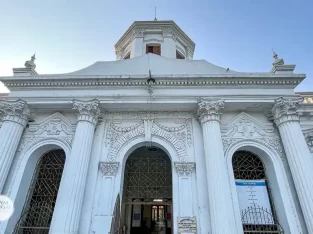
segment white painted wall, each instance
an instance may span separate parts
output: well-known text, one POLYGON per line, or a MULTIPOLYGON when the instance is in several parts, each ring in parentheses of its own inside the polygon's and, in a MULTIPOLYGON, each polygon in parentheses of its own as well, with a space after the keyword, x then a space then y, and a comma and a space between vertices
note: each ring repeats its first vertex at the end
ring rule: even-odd
MULTIPOLYGON (((117 194, 122 195, 122 191, 125 163, 128 156, 136 148, 144 145, 144 136, 140 135, 132 137, 122 145, 116 157, 116 161, 120 164, 116 177, 104 177, 98 167, 100 161, 108 161, 108 155, 110 146, 106 144, 109 126, 112 121, 108 119, 104 119, 96 128, 88 174, 80 228, 81 233, 107 233, 110 228, 114 205, 117 194)), ((230 185, 233 195, 234 206, 238 208, 235 188, 232 176, 231 156, 237 149, 246 149, 257 153, 265 163, 273 192, 275 204, 280 221, 286 233, 307 233, 298 199, 286 161, 282 162, 280 156, 274 154, 275 150, 269 147, 255 142, 251 139, 247 139, 236 145, 233 145, 225 155, 228 159, 229 167, 230 185)), ((173 209, 174 230, 177 230, 177 216, 196 216, 198 223, 198 232, 206 234, 209 230, 209 219, 208 202, 205 172, 203 147, 202 130, 197 120, 192 118, 191 127, 192 145, 186 149, 187 161, 196 163, 196 170, 190 177, 178 176, 177 171, 173 165, 173 209)), ((15 202, 16 211, 9 222, 0 223, 0 234, 12 230, 20 215, 29 185, 34 166, 40 155, 52 148, 63 148, 68 156, 71 147, 63 141, 59 141, 57 136, 51 136, 45 135, 45 139, 29 148, 23 154, 17 153, 6 184, 4 193, 9 195, 15 202)), ((156 146, 162 148, 171 158, 172 162, 178 162, 180 159, 174 146, 168 140, 153 134, 152 140, 156 146)), ((222 131, 241 111, 226 111, 222 119, 222 131)), ((113 121, 121 127, 130 127, 141 119, 128 119, 124 117, 113 121)), ((261 127, 270 124, 262 112, 252 112, 248 114, 261 123, 261 127)), ((168 116, 162 119, 162 123, 169 127, 177 127, 179 119, 168 116)), ((36 123, 41 123, 52 115, 54 111, 44 111, 37 114, 36 123)), ((62 111, 63 115, 75 126, 75 113, 62 111)), ((237 212, 237 225, 241 225, 240 218, 237 212)))

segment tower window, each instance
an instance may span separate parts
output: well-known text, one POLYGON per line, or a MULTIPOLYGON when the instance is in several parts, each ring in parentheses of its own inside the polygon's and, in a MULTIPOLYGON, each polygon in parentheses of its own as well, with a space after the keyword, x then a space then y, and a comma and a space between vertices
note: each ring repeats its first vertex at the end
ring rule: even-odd
POLYGON ((129 59, 130 59, 130 51, 124 58, 124 60, 129 59))
POLYGON ((156 55, 161 55, 161 46, 159 45, 147 45, 146 48, 146 54, 149 53, 158 54, 156 55))
POLYGON ((176 50, 176 59, 185 59, 185 58, 180 52, 176 50))

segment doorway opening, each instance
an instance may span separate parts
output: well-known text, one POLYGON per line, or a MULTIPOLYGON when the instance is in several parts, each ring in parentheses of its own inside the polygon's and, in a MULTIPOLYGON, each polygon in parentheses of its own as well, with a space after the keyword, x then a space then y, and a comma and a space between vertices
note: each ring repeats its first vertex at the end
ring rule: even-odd
POLYGON ((172 168, 170 158, 162 149, 155 147, 152 148, 140 147, 130 154, 126 162, 125 169, 122 202, 122 209, 121 222, 125 233, 130 234, 135 234, 139 233, 144 234, 172 234, 172 168))

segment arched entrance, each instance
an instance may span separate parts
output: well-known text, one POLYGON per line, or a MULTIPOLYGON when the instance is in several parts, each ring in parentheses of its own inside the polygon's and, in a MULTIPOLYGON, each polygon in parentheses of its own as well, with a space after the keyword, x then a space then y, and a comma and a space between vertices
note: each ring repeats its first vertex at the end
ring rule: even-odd
POLYGON ((130 234, 140 233, 145 234, 155 233, 164 234, 172 232, 172 167, 170 158, 168 156, 162 149, 155 147, 145 148, 147 147, 140 147, 131 153, 128 158, 125 165, 122 201, 122 214, 121 216, 122 226, 127 227, 127 233, 130 234))
POLYGON ((56 200, 61 179, 65 162, 65 152, 61 149, 54 149, 43 154, 39 159, 35 168, 24 206, 19 220, 15 226, 14 233, 33 233, 48 234, 56 200))

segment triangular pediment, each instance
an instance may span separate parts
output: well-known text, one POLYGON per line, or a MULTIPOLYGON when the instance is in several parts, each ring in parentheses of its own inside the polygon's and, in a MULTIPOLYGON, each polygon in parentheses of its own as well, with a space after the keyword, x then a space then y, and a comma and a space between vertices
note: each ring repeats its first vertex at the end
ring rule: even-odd
POLYGON ((230 137, 234 137, 234 138, 238 137, 242 138, 242 137, 246 138, 251 137, 262 137, 272 135, 275 131, 273 124, 269 123, 265 123, 259 120, 244 112, 242 112, 229 122, 226 126, 222 126, 222 134, 225 136, 230 137))
POLYGON ((74 128, 72 124, 65 116, 58 112, 57 112, 50 116, 40 123, 30 123, 29 126, 28 132, 37 135, 73 135, 74 129, 74 128))

